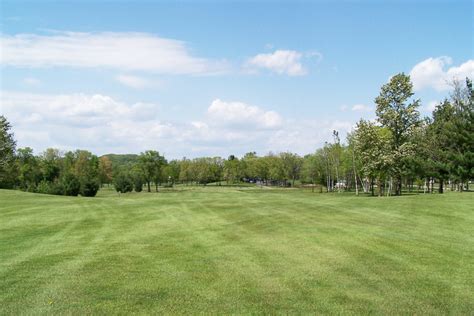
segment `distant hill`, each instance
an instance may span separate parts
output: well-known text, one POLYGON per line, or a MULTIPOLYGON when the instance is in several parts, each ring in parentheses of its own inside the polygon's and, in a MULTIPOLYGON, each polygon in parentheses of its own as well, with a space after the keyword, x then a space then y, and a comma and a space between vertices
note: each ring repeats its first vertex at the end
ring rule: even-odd
POLYGON ((106 154, 101 157, 105 156, 107 157, 111 160, 112 164, 114 167, 119 166, 129 165, 133 164, 137 162, 139 156, 135 154, 106 154))

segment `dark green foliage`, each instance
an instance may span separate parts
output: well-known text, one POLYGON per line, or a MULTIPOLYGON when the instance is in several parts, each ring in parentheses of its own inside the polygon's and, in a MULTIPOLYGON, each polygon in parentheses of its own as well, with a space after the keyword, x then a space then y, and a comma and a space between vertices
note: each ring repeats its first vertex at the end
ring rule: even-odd
POLYGON ((96 177, 90 177, 86 176, 81 179, 80 193, 82 196, 89 197, 94 197, 97 193, 100 187, 100 183, 96 177))
POLYGON ((58 182, 49 182, 45 180, 41 180, 38 185, 34 187, 34 191, 30 191, 44 194, 59 195, 64 195, 64 187, 62 183, 58 182))
POLYGON ((0 188, 10 188, 14 186, 16 176, 16 169, 14 157, 16 148, 16 142, 13 137, 13 133, 11 131, 11 125, 2 114, 0 117, 0 188))
POLYGON ((69 196, 77 196, 80 192, 81 188, 81 184, 79 180, 74 174, 70 173, 64 175, 61 180, 61 183, 63 187, 63 194, 69 196))
POLYGON ((124 193, 130 192, 133 190, 134 186, 132 179, 128 173, 122 172, 120 172, 114 175, 114 186, 117 192, 124 193))
POLYGON ((139 159, 139 156, 135 154, 107 154, 100 157, 108 157, 114 167, 118 167, 129 166, 133 165, 137 163, 139 159))
POLYGON ((136 193, 137 192, 141 192, 143 189, 144 182, 142 177, 140 176, 135 176, 133 179, 133 187, 136 193))
POLYGON ((151 190, 151 182, 154 181, 157 192, 158 190, 158 185, 162 180, 162 170, 163 166, 167 163, 165 157, 160 155, 158 151, 149 150, 140 154, 138 161, 138 165, 141 171, 141 176, 142 174, 144 180, 147 184, 147 189, 149 193, 151 190))
POLYGON ((375 99, 377 119, 382 126, 390 131, 390 149, 387 153, 392 161, 391 172, 396 181, 395 188, 395 194, 400 196, 402 188, 402 175, 407 164, 410 156, 414 154, 413 150, 415 146, 412 142, 412 138, 420 122, 418 109, 420 101, 416 100, 409 101, 414 94, 412 90, 414 89, 409 76, 401 73, 391 77, 390 82, 382 86, 379 96, 375 99))
POLYGON ((18 149, 17 157, 18 175, 18 180, 20 188, 26 191, 32 192, 41 180, 42 176, 39 162, 39 158, 34 155, 32 149, 28 147, 18 149))

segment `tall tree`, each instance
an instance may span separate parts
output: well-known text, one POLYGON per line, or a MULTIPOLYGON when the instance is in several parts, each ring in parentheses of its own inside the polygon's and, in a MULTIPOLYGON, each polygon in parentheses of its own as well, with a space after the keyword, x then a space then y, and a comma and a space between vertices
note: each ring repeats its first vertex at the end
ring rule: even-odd
POLYGON ((449 154, 452 140, 450 135, 450 131, 454 130, 454 117, 455 113, 454 108, 448 100, 443 100, 445 101, 437 105, 432 115, 432 122, 428 126, 426 131, 428 142, 424 143, 426 145, 420 147, 425 149, 424 159, 426 158, 425 162, 429 163, 432 174, 439 179, 439 193, 443 193, 444 189, 444 182, 449 176, 450 163, 449 159, 450 153, 449 154))
POLYGON ((465 86, 459 81, 454 80, 454 89, 451 95, 451 99, 454 107, 454 121, 453 128, 450 132, 450 158, 453 164, 452 172, 456 175, 461 183, 460 190, 463 190, 464 183, 468 186, 469 182, 468 180, 474 177, 474 93, 472 80, 466 77, 465 86))
POLYGON ((393 157, 390 152, 391 138, 390 130, 375 125, 375 124, 368 121, 360 120, 353 135, 355 150, 360 160, 364 162, 361 169, 363 174, 371 180, 372 195, 374 195, 373 182, 376 181, 379 191, 379 195, 382 195, 382 186, 387 176, 390 174, 394 164, 393 157))
POLYGON ((324 173, 324 164, 323 157, 316 153, 314 154, 306 155, 303 160, 303 164, 301 169, 301 173, 304 179, 312 184, 312 192, 314 192, 314 187, 316 183, 321 182, 320 180, 324 173))
POLYGON ((113 172, 112 163, 109 157, 107 156, 103 156, 99 158, 99 176, 101 184, 110 184, 112 181, 113 172))
POLYGON ((95 196, 98 191, 100 187, 99 172, 99 160, 97 156, 88 151, 82 150, 77 150, 74 154, 74 164, 73 169, 75 174, 79 180, 81 184, 81 195, 89 197, 95 196))
POLYGON ((41 167, 44 179, 49 182, 54 182, 59 178, 61 170, 61 154, 59 150, 54 148, 47 148, 41 155, 40 159, 41 161, 41 167))
POLYGON ((300 172, 302 165, 303 162, 301 158, 296 154, 289 152, 284 152, 280 154, 280 158, 282 163, 283 170, 286 178, 292 181, 291 182, 292 187, 294 187, 295 181, 295 180, 299 178, 300 172))
POLYGON ((15 157, 16 143, 13 134, 11 131, 12 126, 2 114, 0 117, 0 188, 4 187, 4 188, 13 186, 15 177, 14 173, 15 164, 14 155, 15 157))
POLYGON ((391 152, 393 156, 394 166, 393 171, 396 181, 395 194, 400 196, 402 188, 402 175, 404 160, 405 157, 410 154, 413 147, 410 138, 420 121, 418 112, 419 100, 409 100, 413 95, 413 86, 408 75, 400 73, 391 78, 389 82, 382 86, 379 96, 375 99, 377 119, 380 124, 391 132, 391 152))
POLYGON ((21 189, 34 192, 36 189, 36 187, 40 181, 42 176, 40 171, 38 159, 33 155, 33 150, 29 147, 18 149, 17 157, 19 174, 19 180, 21 189))
POLYGON ((241 178, 243 175, 242 164, 240 160, 236 157, 234 155, 230 155, 227 160, 224 161, 223 172, 223 176, 226 181, 228 184, 232 183, 239 182, 241 178))
POLYGON ((158 151, 149 150, 140 154, 138 159, 140 168, 144 179, 147 184, 147 188, 148 192, 151 192, 151 181, 155 180, 156 190, 158 192, 158 182, 160 181, 161 177, 162 166, 165 165, 166 161, 164 157, 160 155, 158 151))

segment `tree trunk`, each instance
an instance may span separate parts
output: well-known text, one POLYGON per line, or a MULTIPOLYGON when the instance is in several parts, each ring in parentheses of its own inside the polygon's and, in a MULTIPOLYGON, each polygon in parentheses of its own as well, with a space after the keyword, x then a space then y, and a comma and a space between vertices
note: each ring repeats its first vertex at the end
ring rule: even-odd
POLYGON ((438 192, 441 194, 443 194, 444 190, 444 179, 441 178, 439 181, 440 181, 439 186, 438 192))
POLYGON ((147 181, 147 186, 148 192, 151 192, 151 186, 150 181, 147 181))
POLYGON ((355 165, 355 161, 354 148, 352 151, 353 164, 353 168, 355 184, 356 195, 358 195, 359 194, 358 189, 357 177, 355 165))
POLYGON ((396 195, 402 195, 402 178, 400 174, 396 179, 397 179, 396 195))

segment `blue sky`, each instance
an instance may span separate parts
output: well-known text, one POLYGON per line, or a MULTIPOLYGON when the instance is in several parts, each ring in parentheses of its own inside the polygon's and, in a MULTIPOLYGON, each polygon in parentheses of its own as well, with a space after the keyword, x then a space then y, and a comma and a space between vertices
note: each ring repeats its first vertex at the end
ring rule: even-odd
POLYGON ((473 43, 473 6, 471 1, 344 1, 336 3, 325 1, 205 1, 182 2, 120 1, 1 1, 1 53, 0 111, 12 122, 19 147, 30 146, 38 153, 48 147, 67 149, 83 148, 98 153, 136 153, 149 149, 156 149, 172 158, 212 155, 241 155, 251 150, 261 154, 288 150, 303 154, 312 152, 330 138, 332 130, 337 128, 344 136, 360 117, 372 119, 374 115, 374 100, 381 86, 396 72, 411 73, 417 98, 422 98, 422 115, 428 115, 436 102, 449 95, 448 81, 455 77, 474 76, 473 43))

